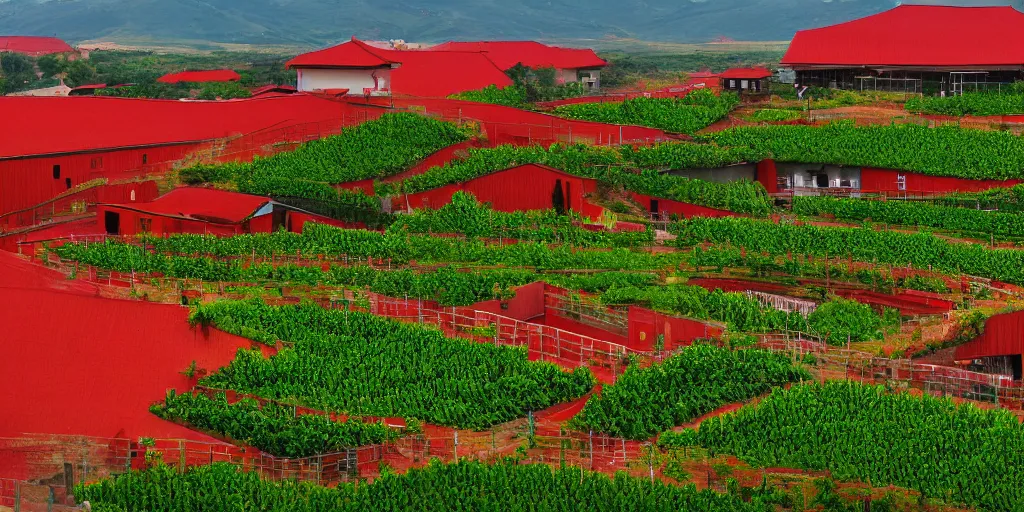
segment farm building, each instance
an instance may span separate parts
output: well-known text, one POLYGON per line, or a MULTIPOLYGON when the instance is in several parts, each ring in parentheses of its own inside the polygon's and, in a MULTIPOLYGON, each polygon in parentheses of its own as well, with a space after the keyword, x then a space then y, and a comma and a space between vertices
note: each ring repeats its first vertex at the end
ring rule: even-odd
POLYGON ((0 97, 0 108, 8 115, 19 120, 19 127, 0 140, 0 216, 35 206, 73 188, 98 179, 119 180, 164 173, 191 155, 201 154, 221 161, 245 157, 249 158, 264 145, 284 139, 314 137, 335 133, 343 123, 364 120, 366 115, 354 119, 354 108, 343 103, 307 95, 288 96, 214 102, 189 102, 101 97, 40 98, 36 97, 0 97))
POLYGON ((1024 31, 1024 14, 1011 7, 968 7, 901 5, 885 12, 839 24, 797 32, 780 64, 796 70, 798 84, 847 89, 886 90, 938 94, 957 94, 967 90, 981 89, 1019 79, 1024 68, 1024 51, 1016 37, 1024 31))
POLYGON ((976 338, 956 348, 955 353, 956 359, 980 371, 1010 375, 1015 380, 1022 380, 1022 354, 1024 354, 1024 312, 1017 311, 993 316, 987 320, 982 334, 976 338))
POLYGON ((768 159, 755 163, 738 164, 716 169, 692 169, 668 171, 672 174, 689 178, 721 183, 743 179, 760 182, 769 193, 791 193, 797 195, 856 195, 860 193, 874 193, 890 195, 930 195, 938 193, 982 191, 997 187, 1007 187, 1019 184, 1021 180, 977 180, 934 176, 898 170, 838 165, 779 162, 768 159))
POLYGON ((344 92, 349 95, 372 96, 446 97, 456 93, 483 88, 490 85, 502 87, 512 84, 511 80, 481 52, 470 52, 421 50, 397 50, 374 47, 354 38, 352 40, 333 47, 297 56, 286 63, 286 68, 298 70, 298 91, 344 92))
POLYGON ((60 39, 53 37, 23 36, 0 36, 0 53, 6 52, 17 53, 35 57, 52 54, 64 54, 70 57, 78 57, 78 51, 67 43, 60 39))
POLYGON ((502 70, 506 71, 519 64, 533 69, 546 68, 554 68, 556 72, 556 82, 561 83, 581 82, 589 89, 598 89, 600 84, 600 70, 608 64, 591 49, 576 49, 551 46, 531 41, 499 41, 457 42, 451 41, 432 47, 433 50, 476 52, 483 53, 502 70))
POLYGON ((721 86, 723 90, 757 94, 768 90, 768 82, 773 74, 769 69, 761 67, 753 68, 735 68, 729 69, 719 75, 721 86))
POLYGON ((239 81, 242 77, 236 72, 229 69, 221 69, 217 70, 209 70, 187 71, 166 74, 157 79, 157 82, 169 84, 188 83, 223 82, 228 82, 239 81))
POLYGON ((273 201, 269 198, 214 189, 186 187, 174 190, 150 202, 119 204, 101 204, 97 206, 97 219, 106 234, 113 235, 134 235, 140 233, 150 233, 159 235, 173 233, 209 233, 226 235, 257 232, 272 232, 284 225, 287 208, 273 201))

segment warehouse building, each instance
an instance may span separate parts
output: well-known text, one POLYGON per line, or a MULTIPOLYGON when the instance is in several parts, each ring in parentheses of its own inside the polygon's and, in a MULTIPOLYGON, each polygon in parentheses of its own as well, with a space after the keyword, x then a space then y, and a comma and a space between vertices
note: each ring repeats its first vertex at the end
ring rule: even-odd
POLYGON ((531 41, 497 41, 457 42, 451 41, 432 47, 432 50, 475 52, 483 53, 503 71, 508 71, 518 64, 533 69, 552 68, 556 71, 556 83, 582 82, 587 89, 598 89, 600 85, 600 71, 607 65, 606 61, 597 56, 593 50, 566 48, 546 45, 531 41))
POLYGON ((902 5, 885 12, 840 24, 797 32, 780 64, 796 71, 797 84, 855 90, 877 90, 946 95, 960 94, 965 91, 993 89, 1021 78, 1024 70, 1024 48, 1017 39, 1024 31, 1024 14, 1011 7, 962 7, 915 5, 902 5))

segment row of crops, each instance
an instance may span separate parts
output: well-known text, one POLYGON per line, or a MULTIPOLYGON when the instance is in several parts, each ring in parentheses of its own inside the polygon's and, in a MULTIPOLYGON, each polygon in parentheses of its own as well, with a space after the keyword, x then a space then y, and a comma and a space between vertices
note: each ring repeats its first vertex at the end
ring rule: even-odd
POLYGON ((1002 410, 981 410, 971 405, 957 405, 947 399, 888 392, 884 387, 848 382, 831 382, 823 385, 807 384, 776 390, 758 403, 702 422, 698 429, 662 435, 661 445, 671 447, 700 445, 719 453, 734 454, 753 465, 764 467, 790 467, 817 470, 829 469, 837 479, 860 480, 877 486, 894 485, 917 490, 927 497, 986 510, 1019 510, 1024 504, 1024 491, 1019 484, 1024 478, 1024 430, 1014 413, 1002 410))
POLYGON ((898 329, 900 325, 900 316, 897 310, 887 308, 881 316, 875 313, 869 305, 836 297, 823 303, 805 318, 798 312, 785 312, 767 306, 743 293, 725 292, 720 289, 711 291, 699 286, 670 285, 641 288, 630 286, 610 288, 599 297, 604 304, 642 304, 653 309, 702 320, 712 320, 725 323, 735 331, 760 333, 765 332, 798 331, 811 333, 823 337, 829 344, 844 345, 848 343, 882 339, 886 333, 898 329))
POLYGON ((669 132, 692 134, 723 118, 739 104, 739 97, 734 93, 723 92, 719 96, 710 90, 696 90, 681 98, 641 98, 627 99, 621 102, 597 103, 584 103, 560 106, 555 109, 555 114, 566 118, 601 122, 613 124, 646 126, 660 129, 669 132))
POLYGON ((162 403, 152 406, 150 411, 162 418, 187 425, 194 429, 219 435, 257 448, 272 455, 286 457, 305 457, 367 445, 377 444, 396 439, 399 432, 381 423, 365 423, 356 419, 340 422, 322 415, 296 415, 294 408, 268 402, 262 406, 255 400, 246 398, 231 405, 222 392, 212 398, 202 394, 178 394, 170 390, 162 403))
POLYGON ((596 179, 604 183, 623 187, 629 191, 743 213, 766 215, 771 211, 771 203, 764 189, 759 183, 741 180, 727 183, 714 183, 665 174, 659 170, 698 168, 716 168, 735 163, 760 160, 759 153, 746 149, 723 148, 708 144, 673 143, 644 147, 605 148, 582 145, 554 145, 550 147, 505 145, 494 148, 470 149, 466 157, 430 169, 423 173, 392 184, 378 184, 376 194, 386 196, 401 193, 418 193, 450 184, 463 182, 497 171, 524 164, 543 164, 578 176, 596 179))
POLYGON ((75 497, 89 502, 95 511, 116 512, 201 512, 286 510, 291 512, 439 510, 532 512, 563 511, 641 511, 772 512, 787 494, 763 492, 745 493, 751 497, 745 501, 740 493, 720 494, 710 490, 699 491, 693 486, 682 487, 622 474, 613 477, 572 467, 555 469, 543 464, 523 464, 510 460, 489 464, 465 461, 452 464, 433 463, 423 468, 414 468, 403 474, 386 473, 371 483, 342 483, 335 487, 325 487, 291 481, 272 482, 228 464, 216 464, 191 468, 183 473, 163 465, 143 471, 133 471, 117 478, 75 488, 75 497))
POLYGON ((858 261, 897 265, 908 265, 951 273, 962 273, 1017 284, 1024 284, 1024 251, 1009 249, 992 249, 980 244, 951 242, 927 233, 908 233, 849 227, 829 227, 783 223, 745 218, 694 218, 672 225, 670 230, 679 237, 674 241, 678 247, 690 247, 704 243, 731 244, 748 250, 775 256, 798 254, 832 257, 848 257, 858 261))
POLYGON ((594 376, 584 367, 567 373, 550 363, 528 361, 525 348, 481 344, 461 339, 446 338, 438 331, 358 312, 325 309, 315 305, 270 306, 257 299, 245 301, 225 301, 198 305, 191 320, 265 343, 280 339, 295 344, 266 359, 258 350, 241 350, 230 364, 199 382, 214 389, 227 389, 337 413, 361 416, 412 418, 434 424, 462 428, 483 429, 584 395, 594 386, 594 376))
POLYGON ((753 277, 764 278, 780 274, 789 276, 841 281, 858 282, 870 286, 873 291, 891 293, 900 288, 937 293, 946 293, 950 291, 945 279, 941 277, 917 275, 907 275, 897 276, 890 270, 879 270, 871 268, 855 268, 845 262, 840 261, 819 259, 802 255, 788 255, 776 256, 747 251, 740 247, 729 244, 695 246, 691 253, 691 264, 699 270, 711 267, 721 273, 726 267, 748 269, 753 277))
POLYGON ((947 230, 1014 238, 1024 236, 1024 214, 1016 212, 1000 213, 967 208, 952 207, 920 202, 895 200, 883 201, 851 199, 811 196, 798 196, 793 198, 793 212, 801 215, 818 216, 829 215, 842 220, 866 221, 902 225, 908 225, 937 228, 947 230))
POLYGON ((905 109, 910 112, 927 114, 953 116, 958 117, 968 115, 985 116, 1015 114, 1024 114, 1024 92, 1019 81, 1012 86, 1007 87, 1007 92, 966 92, 960 95, 940 97, 936 96, 915 96, 908 99, 905 104, 905 109))
POLYGON ((726 404, 745 401, 768 392, 772 387, 811 378, 811 374, 801 367, 793 364, 788 355, 753 349, 734 351, 709 345, 695 344, 660 363, 647 367, 632 364, 611 386, 604 386, 600 394, 590 398, 582 411, 569 422, 568 426, 579 430, 599 432, 629 439, 647 439, 676 426, 685 424, 726 404))
POLYGON ((451 237, 439 237, 392 232, 386 233, 338 228, 319 224, 306 224, 302 234, 279 232, 271 234, 252 234, 221 238, 208 235, 178 234, 167 237, 141 237, 137 240, 144 248, 133 249, 123 242, 111 240, 92 244, 78 243, 62 245, 51 250, 65 258, 117 271, 162 271, 147 260, 146 251, 167 255, 209 256, 215 258, 293 256, 348 256, 352 261, 362 259, 389 260, 395 264, 440 262, 450 262, 529 267, 540 269, 654 270, 678 267, 687 257, 681 253, 652 253, 619 248, 607 250, 587 250, 564 244, 554 246, 541 242, 524 242, 504 244, 497 241, 473 240, 451 237))
POLYGON ((725 147, 748 148, 781 162, 808 163, 821 163, 905 170, 940 176, 949 176, 968 179, 1020 179, 1024 168, 1024 139, 1007 131, 986 131, 947 126, 931 128, 914 124, 857 126, 853 122, 841 121, 821 127, 783 125, 743 127, 699 135, 699 139, 725 147))
POLYGON ((508 239, 564 243, 580 247, 638 247, 651 245, 654 241, 654 230, 613 232, 604 230, 594 231, 583 228, 584 219, 575 214, 560 215, 553 210, 505 212, 497 211, 478 202, 471 193, 459 191, 453 195, 450 203, 436 210, 417 210, 410 214, 399 216, 389 228, 390 232, 459 234, 471 238, 508 239))

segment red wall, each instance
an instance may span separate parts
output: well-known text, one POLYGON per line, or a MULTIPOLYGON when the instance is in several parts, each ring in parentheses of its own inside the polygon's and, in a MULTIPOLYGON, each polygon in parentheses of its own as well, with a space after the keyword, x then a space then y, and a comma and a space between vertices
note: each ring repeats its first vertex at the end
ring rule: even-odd
MULTIPOLYGON (((112 205, 98 205, 97 210, 97 226, 102 233, 105 229, 105 214, 109 211, 118 213, 120 217, 120 235, 129 236, 141 233, 141 220, 150 219, 149 233, 161 235, 177 233, 210 234, 225 236, 244 233, 242 224, 216 224, 208 222, 155 215, 136 211, 112 205)), ((270 214, 265 217, 272 217, 270 214)))
POLYGON ((961 360, 995 356, 1015 355, 1024 353, 1024 310, 1011 313, 996 315, 987 320, 983 334, 977 338, 956 348, 955 359, 961 360))
POLYGON ((652 351, 659 334, 664 334, 664 350, 670 350, 691 344, 694 340, 719 337, 722 333, 721 329, 699 321, 667 315, 636 306, 630 306, 628 314, 628 346, 636 350, 645 351, 652 351))
POLYGON ((517 288, 515 297, 509 300, 507 309, 502 309, 499 301, 495 300, 479 302, 469 307, 474 310, 489 312, 517 320, 528 321, 544 315, 545 311, 545 303, 544 296, 545 282, 535 282, 517 288))
POLYGON ((326 217, 297 211, 288 211, 286 224, 290 231, 301 234, 304 226, 307 222, 314 222, 339 227, 353 229, 365 229, 365 224, 357 222, 355 223, 340 221, 326 217))
POLYGON ((438 166, 442 166, 457 157, 459 153, 465 152, 472 148, 476 148, 485 146, 478 139, 472 139, 467 141, 449 146, 432 154, 409 169, 399 174, 385 178, 381 181, 388 182, 395 182, 403 180, 409 177, 421 174, 433 167, 438 166))
POLYGON ((538 321, 538 323, 573 333, 616 344, 626 346, 628 342, 627 336, 614 333, 573 320, 558 315, 557 313, 550 312, 545 314, 542 321, 538 321))
POLYGON ((596 191, 596 180, 573 176, 541 166, 529 164, 483 176, 464 183, 450 185, 419 193, 399 196, 394 205, 396 209, 437 208, 449 203, 453 194, 460 190, 472 193, 482 202, 489 202, 495 210, 509 212, 520 210, 543 210, 552 208, 552 194, 557 180, 560 180, 567 200, 566 206, 576 211, 584 211, 584 195, 596 191))
POLYGON ((68 190, 66 179, 70 178, 72 187, 97 178, 106 178, 111 181, 120 180, 152 174, 161 174, 171 169, 174 162, 182 159, 188 154, 201 148, 203 144, 181 144, 177 145, 142 149, 129 149, 49 157, 40 157, 0 161, 0 214, 28 208, 48 200, 68 190), (60 165, 60 176, 57 180, 53 178, 53 165, 60 165), (147 165, 142 165, 143 155, 146 155, 147 165))
POLYGON ((1008 187, 1021 183, 1021 180, 973 180, 957 178, 932 176, 909 172, 864 167, 861 171, 861 190, 865 192, 922 194, 981 191, 999 187, 1008 187), (897 177, 900 173, 906 177, 906 191, 897 190, 897 177))
POLYGON ((764 187, 768 193, 778 193, 777 169, 774 160, 770 159, 767 159, 757 163, 756 170, 756 178, 764 187))
POLYGON ((631 192, 632 198, 644 207, 649 212, 651 200, 654 199, 658 201, 658 205, 659 213, 675 214, 685 218, 698 217, 722 217, 737 216, 737 214, 729 211, 710 208, 702 206, 631 192))

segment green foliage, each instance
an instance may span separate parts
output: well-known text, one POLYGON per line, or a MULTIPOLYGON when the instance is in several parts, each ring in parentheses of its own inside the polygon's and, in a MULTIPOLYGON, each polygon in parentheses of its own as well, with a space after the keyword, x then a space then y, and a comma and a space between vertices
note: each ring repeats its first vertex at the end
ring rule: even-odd
POLYGON ((821 127, 778 125, 734 128, 714 133, 702 134, 698 138, 724 146, 753 148, 780 162, 821 163, 906 170, 931 175, 976 179, 1006 180, 1024 177, 1024 140, 1012 133, 1003 131, 986 131, 947 126, 932 128, 911 124, 858 126, 844 120, 821 127))
POLYGON ((480 204, 472 194, 460 191, 454 194, 450 203, 436 210, 418 210, 408 215, 402 216, 388 229, 393 232, 404 231, 410 233, 457 233, 472 238, 498 238, 565 243, 580 247, 639 247, 653 244, 654 234, 650 228, 642 232, 628 231, 621 232, 591 231, 580 227, 583 219, 576 215, 558 215, 554 210, 507 213, 493 210, 487 205, 480 204))
POLYGON ((796 196, 793 201, 793 211, 798 214, 815 216, 832 215, 839 219, 860 221, 867 220, 891 224, 924 226, 969 233, 980 233, 1011 237, 1024 237, 1024 214, 1015 212, 1008 213, 992 212, 968 208, 952 207, 919 202, 894 200, 884 201, 832 198, 820 196, 796 196))
POLYGON ((517 85, 513 85, 501 88, 493 84, 479 90, 467 91, 449 96, 454 99, 484 103, 503 105, 513 107, 521 107, 527 104, 527 92, 525 87, 517 85))
POLYGON ((892 231, 878 231, 867 228, 827 227, 808 225, 797 225, 742 218, 695 218, 672 225, 670 231, 679 236, 675 242, 678 247, 691 247, 705 242, 730 244, 752 251, 774 255, 801 254, 835 257, 850 257, 854 260, 896 265, 913 265, 919 268, 929 267, 943 272, 962 273, 1018 284, 1024 283, 1024 252, 1012 249, 991 249, 985 246, 971 243, 953 243, 926 233, 911 234, 892 231))
POLYGON ((745 407, 736 412, 703 421, 694 440, 699 444, 720 452, 732 453, 757 466, 802 468, 814 470, 830 470, 837 479, 866 481, 876 486, 895 485, 918 490, 925 496, 988 510, 1016 510, 1024 503, 1024 492, 1018 484, 1024 476, 1024 429, 1012 413, 1001 410, 980 410, 971 405, 956 405, 948 399, 887 393, 882 386, 867 386, 850 382, 831 382, 824 385, 812 384, 777 390, 757 404, 745 407))
POLYGON ((697 344, 686 348, 662 362, 644 368, 632 363, 613 385, 603 387, 601 394, 590 398, 584 408, 569 425, 580 430, 590 430, 628 439, 647 439, 663 431, 688 422, 729 403, 745 401, 765 393, 775 386, 811 378, 807 371, 793 365, 787 355, 760 350, 733 351, 704 344, 697 344))
POLYGON ((425 468, 414 468, 403 474, 390 472, 370 482, 342 483, 333 488, 287 480, 278 482, 261 480, 257 472, 246 472, 235 466, 221 463, 194 467, 182 472, 162 465, 143 471, 135 471, 87 486, 77 485, 74 491, 75 499, 88 500, 92 505, 117 506, 128 512, 158 510, 172 512, 219 512, 229 510, 287 510, 291 512, 439 510, 577 511, 616 510, 650 511, 661 510, 697 510, 709 512, 768 512, 775 509, 756 498, 748 503, 737 496, 719 494, 710 490, 698 491, 692 486, 681 487, 619 473, 613 478, 601 473, 575 468, 554 469, 544 464, 521 465, 511 459, 492 464, 469 461, 447 464, 433 462, 425 468))
POLYGON ((682 82, 681 72, 689 72, 704 69, 709 69, 714 72, 722 72, 729 68, 769 64, 773 69, 782 58, 782 52, 770 51, 698 51, 691 52, 664 53, 614 52, 602 52, 601 56, 609 62, 609 66, 601 71, 601 82, 603 87, 618 87, 652 79, 682 82))
POLYGON ((195 96, 201 100, 222 100, 242 98, 247 98, 251 96, 251 92, 246 88, 237 82, 207 82, 209 83, 193 84, 198 86, 199 93, 195 96))
POLYGON ((482 429, 523 416, 529 412, 580 397, 590 390, 595 380, 586 367, 566 373, 553 364, 527 361, 526 349, 475 343, 467 340, 446 338, 438 331, 359 312, 328 310, 315 305, 271 307, 257 299, 241 302, 220 302, 198 306, 217 327, 235 334, 258 333, 262 338, 275 337, 295 344, 266 360, 258 351, 240 351, 233 362, 200 383, 217 388, 231 389, 273 399, 292 400, 322 410, 358 415, 410 417, 436 424, 463 428, 482 429))
POLYGON ((783 109, 758 109, 750 118, 751 121, 758 122, 779 122, 790 121, 802 118, 804 116, 798 111, 783 109))
POLYGON ((212 399, 202 394, 177 394, 172 390, 167 393, 163 403, 151 407, 151 411, 161 418, 182 423, 199 430, 214 433, 247 444, 272 455, 293 458, 336 452, 349 448, 380 443, 396 439, 399 433, 381 423, 366 423, 353 419, 343 422, 336 422, 326 416, 305 414, 297 416, 293 408, 270 403, 260 406, 256 400, 244 399, 230 405, 222 392, 212 399))
POLYGON ((343 129, 341 134, 305 143, 293 151, 280 153, 266 158, 257 158, 251 163, 230 163, 217 166, 202 165, 180 171, 182 179, 188 183, 199 183, 208 178, 236 181, 241 191, 249 193, 318 198, 337 194, 329 185, 385 177, 401 172, 425 157, 448 146, 466 140, 466 134, 455 125, 411 113, 386 113, 378 119, 343 129), (301 186, 311 187, 307 192, 294 192, 301 186), (224 170, 210 170, 221 166, 224 170))
POLYGON ((715 183, 669 175, 657 171, 664 169, 711 168, 754 159, 758 156, 753 151, 725 149, 712 145, 681 143, 671 143, 639 148, 624 147, 617 149, 587 146, 580 144, 567 146, 556 144, 547 149, 538 146, 522 147, 506 145, 491 149, 471 149, 466 159, 454 160, 389 186, 378 184, 376 190, 378 194, 387 196, 402 192, 411 194, 465 181, 497 171, 528 163, 544 164, 578 176, 592 178, 636 192, 716 208, 757 215, 766 215, 772 208, 766 192, 760 184, 748 181, 715 183))
POLYGON ((1024 82, 1015 82, 1004 91, 994 92, 967 92, 963 94, 944 97, 936 96, 914 96, 907 100, 905 104, 906 110, 917 113, 953 116, 958 117, 968 115, 985 116, 1015 114, 1024 114, 1024 82))
POLYGON ((855 342, 874 340, 883 338, 886 331, 898 329, 900 325, 900 317, 897 310, 887 308, 881 317, 874 312, 870 306, 851 300, 839 298, 835 298, 817 307, 806 319, 811 332, 823 336, 829 344, 838 345, 844 344, 848 341, 855 342))
POLYGON ((691 134, 712 124, 725 116, 740 102, 737 94, 724 92, 719 96, 708 90, 697 90, 688 94, 682 98, 641 98, 629 99, 622 102, 600 103, 586 103, 558 106, 554 113, 563 117, 616 124, 648 126, 671 132, 691 134))

